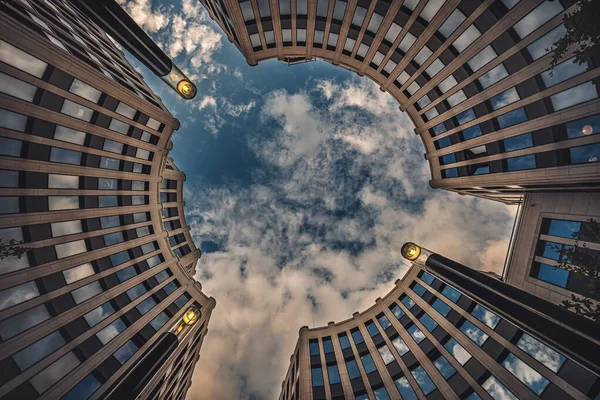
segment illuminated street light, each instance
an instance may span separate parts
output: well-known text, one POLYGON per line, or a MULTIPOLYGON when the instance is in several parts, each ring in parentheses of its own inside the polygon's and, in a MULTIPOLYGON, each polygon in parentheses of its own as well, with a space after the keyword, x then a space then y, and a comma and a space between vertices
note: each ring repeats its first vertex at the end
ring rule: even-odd
POLYGON ((137 24, 115 0, 75 0, 74 2, 81 11, 98 25, 108 34, 138 60, 160 78, 183 98, 187 100, 193 99, 197 93, 197 89, 195 85, 173 62, 158 46, 137 24))

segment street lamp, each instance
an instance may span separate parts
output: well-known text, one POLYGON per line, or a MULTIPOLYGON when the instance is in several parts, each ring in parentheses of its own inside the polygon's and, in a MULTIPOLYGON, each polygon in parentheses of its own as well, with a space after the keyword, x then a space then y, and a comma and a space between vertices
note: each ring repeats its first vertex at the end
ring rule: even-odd
POLYGON ((197 88, 191 81, 158 46, 114 0, 74 0, 75 5, 116 41, 182 97, 187 100, 193 99, 197 93, 197 88))

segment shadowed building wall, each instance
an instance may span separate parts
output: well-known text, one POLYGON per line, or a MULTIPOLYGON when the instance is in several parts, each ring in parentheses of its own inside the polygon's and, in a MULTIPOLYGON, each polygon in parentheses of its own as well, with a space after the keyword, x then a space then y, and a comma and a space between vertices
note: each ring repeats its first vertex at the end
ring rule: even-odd
POLYGON ((176 323, 191 306, 198 307, 201 315, 151 380, 141 396, 165 399, 184 399, 215 302, 204 294, 193 276, 200 253, 193 242, 184 218, 183 184, 185 176, 168 157, 172 134, 180 125, 109 38, 66 0, 1 2, 0 11, 0 235, 5 243, 14 238, 29 249, 22 259, 10 258, 0 260, 0 399, 97 399, 105 395, 157 340, 176 323))

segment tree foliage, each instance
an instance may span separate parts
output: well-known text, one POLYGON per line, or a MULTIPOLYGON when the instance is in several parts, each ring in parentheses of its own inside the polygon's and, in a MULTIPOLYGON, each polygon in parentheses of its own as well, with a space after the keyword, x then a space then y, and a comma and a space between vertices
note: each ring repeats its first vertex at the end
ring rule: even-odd
POLYGON ((573 234, 573 237, 576 241, 574 246, 562 246, 559 250, 560 255, 557 267, 568 271, 584 278, 588 283, 587 291, 584 296, 580 296, 572 294, 570 300, 563 300, 562 305, 569 310, 600 323, 600 305, 598 301, 600 298, 600 251, 589 248, 585 242, 581 243, 581 241, 587 241, 596 243, 600 243, 600 224, 592 218, 585 223, 582 223, 579 231, 573 234))
POLYGON ((563 18, 563 22, 566 29, 567 33, 553 44, 554 51, 551 63, 553 69, 573 47, 576 63, 581 64, 587 61, 592 54, 598 50, 598 45, 600 42, 600 0, 580 0, 577 5, 577 9, 570 13, 566 13, 563 18))
POLYGON ((5 259, 11 257, 15 257, 21 259, 28 249, 21 245, 22 241, 18 241, 14 239, 4 243, 2 238, 0 238, 0 260, 5 259))

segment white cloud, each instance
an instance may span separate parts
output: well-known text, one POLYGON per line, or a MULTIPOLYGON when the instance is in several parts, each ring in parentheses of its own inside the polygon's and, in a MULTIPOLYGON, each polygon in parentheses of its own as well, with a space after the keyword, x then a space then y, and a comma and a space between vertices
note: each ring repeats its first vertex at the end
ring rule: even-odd
POLYGON ((152 9, 152 0, 135 0, 129 1, 121 0, 119 2, 126 10, 138 25, 139 25, 148 32, 156 32, 166 27, 169 22, 169 16, 167 10, 163 7, 152 9))
POLYGON ((209 107, 216 108, 216 100, 214 97, 210 96, 204 96, 200 101, 197 106, 199 110, 203 110, 204 108, 209 107))
POLYGON ((340 321, 371 306, 377 297, 383 297, 408 268, 400 256, 400 248, 405 241, 413 241, 455 260, 480 269, 501 271, 514 209, 500 204, 429 188, 427 184, 429 168, 422 155, 423 149, 410 121, 377 86, 364 80, 354 79, 340 84, 328 81, 317 82, 318 91, 291 93, 281 90, 268 93, 261 109, 263 133, 249 135, 251 149, 271 167, 269 181, 242 187, 229 186, 209 189, 188 181, 186 189, 187 219, 196 242, 210 241, 218 245, 218 251, 204 254, 198 264, 196 277, 202 282, 205 292, 216 298, 217 302, 188 397, 192 399, 276 398, 301 326, 325 325, 330 321, 340 321))

